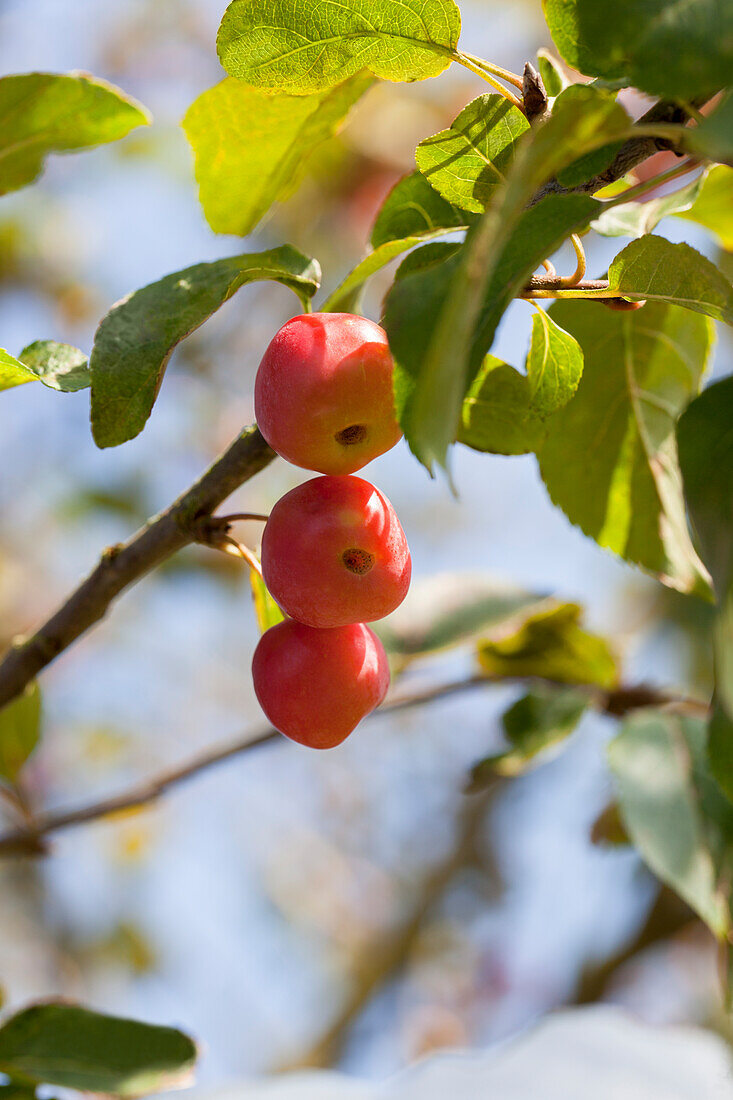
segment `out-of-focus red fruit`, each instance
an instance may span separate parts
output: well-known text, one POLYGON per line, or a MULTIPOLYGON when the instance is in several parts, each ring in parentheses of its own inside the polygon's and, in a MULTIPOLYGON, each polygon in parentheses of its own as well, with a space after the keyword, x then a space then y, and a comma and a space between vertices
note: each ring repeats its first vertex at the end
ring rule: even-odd
POLYGON ((278 604, 293 618, 312 627, 327 628, 380 619, 395 609, 406 596, 411 576, 411 556, 404 533, 395 511, 386 497, 367 481, 353 476, 322 476, 296 487, 274 505, 264 531, 262 543, 262 570, 267 587, 278 604))
POLYGON ((343 313, 316 313, 293 317, 278 331, 265 352, 255 382, 255 416, 262 435, 277 453, 295 465, 326 474, 349 474, 394 446, 402 436, 394 411, 392 359, 384 330, 366 318, 343 313))
POLYGON ((267 631, 260 640, 254 654, 252 668, 254 687, 259 702, 269 721, 281 732, 293 740, 309 747, 323 749, 337 746, 349 735, 363 718, 382 702, 389 685, 389 669, 386 654, 380 641, 364 623, 329 629, 314 629, 293 620, 286 620, 267 631))

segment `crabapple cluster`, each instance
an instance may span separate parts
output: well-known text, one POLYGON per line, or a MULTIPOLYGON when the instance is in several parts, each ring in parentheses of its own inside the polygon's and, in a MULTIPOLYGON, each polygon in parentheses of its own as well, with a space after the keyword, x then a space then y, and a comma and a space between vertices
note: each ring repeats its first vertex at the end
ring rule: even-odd
POLYGON ((255 414, 261 433, 272 448, 293 464, 323 474, 298 486, 275 503, 266 525, 262 542, 262 572, 269 591, 288 618, 264 633, 254 653, 252 669, 256 697, 273 726, 297 742, 317 748, 338 746, 385 696, 389 683, 389 667, 382 644, 366 624, 386 616, 402 602, 410 584, 411 560, 406 538, 392 505, 374 485, 352 474, 396 444, 401 435, 395 416, 392 385, 393 363, 384 330, 365 318, 343 313, 317 313, 294 317, 275 334, 260 364, 255 385, 255 414))

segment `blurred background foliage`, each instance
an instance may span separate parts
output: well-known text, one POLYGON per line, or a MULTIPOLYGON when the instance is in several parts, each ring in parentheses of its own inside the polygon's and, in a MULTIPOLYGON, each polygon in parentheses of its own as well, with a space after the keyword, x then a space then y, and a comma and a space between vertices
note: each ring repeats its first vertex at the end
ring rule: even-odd
MULTIPOLYGON (((336 1064, 364 1073, 383 1073, 442 1046, 488 1044, 560 1004, 608 998, 631 1006, 651 1020, 721 1021, 711 940, 679 902, 657 886, 618 835, 603 752, 613 724, 589 712, 561 753, 535 770, 468 797, 464 792, 473 764, 505 747, 500 717, 520 691, 498 686, 371 722, 339 749, 321 756, 282 741, 216 769, 153 807, 60 835, 48 860, 0 865, 0 998, 15 1006, 31 997, 64 994, 113 1012, 177 1024, 206 1041, 203 1082, 289 1065, 336 1064)), ((195 97, 222 77, 213 48, 221 0, 0 0, 0 72, 88 70, 119 85, 153 110, 154 126, 82 156, 52 158, 40 182, 0 203, 0 336, 12 354, 35 339, 51 338, 89 349, 97 321, 116 299, 170 271, 243 249, 239 238, 216 238, 203 222, 180 118, 195 97)), ((295 308, 288 291, 268 283, 249 286, 179 348, 147 432, 118 450, 97 451, 88 428, 88 392, 60 396, 36 385, 3 393, 0 441, 0 642, 4 645, 47 612, 107 544, 118 541, 176 496, 252 417, 253 374, 270 336, 295 308)), ((67 805, 111 793, 218 740, 262 727, 248 671, 257 631, 246 572, 235 558, 190 548, 124 597, 112 615, 44 674, 44 739, 27 772, 28 795, 39 805, 67 805)), ((447 573, 456 599, 486 578, 585 605, 588 628, 610 637, 628 678, 704 694, 710 690, 709 607, 664 589, 591 544, 550 505, 531 456, 508 459, 461 450, 455 460, 456 500, 400 447, 374 463, 369 473, 397 507, 412 545, 416 582, 411 614, 421 614, 421 581, 447 573)), ((288 242, 319 258, 330 290, 364 252, 375 211, 394 181, 412 169, 415 143, 444 126, 482 87, 466 73, 452 70, 435 82, 374 87, 339 136, 320 149, 297 193, 244 242, 249 251, 288 242)), ((516 71, 548 41, 538 1, 463 0, 464 38, 473 51, 516 71)), ((405 689, 473 671, 470 645, 405 665, 405 689)), ((264 512, 299 476, 278 462, 238 493, 236 506, 264 512)), ((503 322, 495 352, 512 363, 523 360, 532 309, 516 301, 503 322)), ((713 255, 715 247, 698 226, 677 221, 662 230, 713 255)), ((588 259, 601 272, 619 242, 595 240, 588 259)), ((365 311, 376 319, 389 272, 371 285, 365 311)))

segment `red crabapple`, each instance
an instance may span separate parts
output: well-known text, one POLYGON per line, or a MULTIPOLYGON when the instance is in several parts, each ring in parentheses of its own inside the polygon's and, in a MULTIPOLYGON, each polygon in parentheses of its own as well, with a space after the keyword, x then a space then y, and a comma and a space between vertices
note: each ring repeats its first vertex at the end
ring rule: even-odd
POLYGON ((393 363, 385 331, 369 319, 345 313, 315 313, 293 317, 278 331, 264 354, 255 383, 255 416, 262 435, 275 451, 294 465, 326 474, 349 474, 396 445, 402 434, 395 417, 392 377, 393 363))
POLYGON ((293 618, 312 627, 327 628, 380 619, 395 609, 406 596, 411 576, 411 558, 404 532, 389 500, 372 485, 361 478, 347 475, 317 477, 293 489, 275 504, 265 527, 262 542, 262 566, 265 583, 277 603, 293 618))
POLYGON ((340 744, 367 714, 381 703, 389 686, 389 669, 386 654, 380 641, 366 625, 361 623, 330 629, 315 629, 290 619, 271 628, 262 636, 254 653, 252 668, 254 687, 259 702, 268 719, 281 732, 293 740, 313 748, 326 749, 340 744))

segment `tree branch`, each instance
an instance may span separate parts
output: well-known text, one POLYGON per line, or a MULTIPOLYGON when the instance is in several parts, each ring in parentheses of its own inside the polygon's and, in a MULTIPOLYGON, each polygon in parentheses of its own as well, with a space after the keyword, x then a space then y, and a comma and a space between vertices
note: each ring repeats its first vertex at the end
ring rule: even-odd
MULTIPOLYGON (((48 835, 126 810, 152 803, 172 788, 233 757, 258 748, 282 737, 274 728, 268 728, 257 734, 252 734, 214 747, 184 763, 111 797, 64 811, 53 811, 34 816, 22 827, 0 836, 0 856, 43 855, 48 851, 44 841, 48 835)), ((664 707, 682 713, 703 717, 708 715, 710 708, 703 702, 642 684, 623 686, 609 690, 588 686, 589 703, 604 714, 619 718, 633 710, 650 706, 664 707)), ((497 678, 478 675, 434 686, 397 697, 371 713, 366 720, 412 708, 454 695, 499 684, 525 684, 532 681, 525 678, 497 678)))
POLYGON ((32 680, 64 650, 102 618, 116 597, 173 554, 199 538, 196 521, 211 514, 235 489, 254 476, 274 459, 275 455, 256 428, 248 427, 197 482, 164 512, 152 519, 125 544, 107 549, 92 572, 41 627, 30 637, 13 643, 0 664, 0 709, 19 695, 32 680))
MULTIPOLYGON (((626 141, 608 166, 601 172, 581 184, 571 187, 565 187, 555 179, 551 180, 540 189, 531 201, 533 205, 549 194, 594 193, 624 177, 631 170, 650 157, 661 151, 674 149, 673 144, 665 138, 648 136, 640 136, 626 141)), ((690 117, 686 109, 679 105, 661 100, 637 120, 637 125, 670 124, 684 124, 690 117)))

